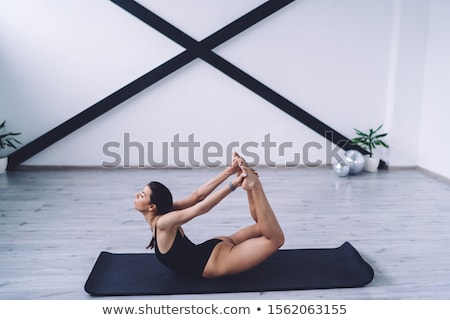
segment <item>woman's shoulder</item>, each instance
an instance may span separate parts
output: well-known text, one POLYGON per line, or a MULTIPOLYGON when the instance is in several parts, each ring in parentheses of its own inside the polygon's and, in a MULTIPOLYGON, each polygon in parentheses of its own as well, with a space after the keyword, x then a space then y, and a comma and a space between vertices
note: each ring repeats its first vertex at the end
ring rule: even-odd
POLYGON ((156 216, 154 220, 154 230, 158 229, 159 230, 171 230, 176 229, 181 226, 179 225, 181 224, 177 223, 178 219, 176 219, 176 215, 178 215, 180 211, 175 210, 162 215, 156 216))

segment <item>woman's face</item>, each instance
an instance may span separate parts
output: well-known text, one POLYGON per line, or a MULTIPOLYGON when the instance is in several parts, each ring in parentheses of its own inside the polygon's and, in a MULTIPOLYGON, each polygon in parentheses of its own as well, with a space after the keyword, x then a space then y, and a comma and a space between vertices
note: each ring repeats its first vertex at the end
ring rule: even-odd
POLYGON ((150 200, 151 190, 147 185, 140 193, 136 194, 134 205, 135 209, 142 212, 143 211, 148 211, 148 210, 150 206, 150 200))

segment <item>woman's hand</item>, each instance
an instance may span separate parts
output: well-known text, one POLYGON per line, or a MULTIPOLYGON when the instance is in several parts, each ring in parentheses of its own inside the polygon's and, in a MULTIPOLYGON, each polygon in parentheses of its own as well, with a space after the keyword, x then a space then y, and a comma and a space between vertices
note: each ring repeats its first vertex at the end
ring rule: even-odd
POLYGON ((234 187, 237 188, 241 186, 244 180, 247 175, 245 172, 240 169, 240 171, 236 176, 231 182, 234 187))
POLYGON ((230 176, 241 171, 240 167, 239 162, 242 158, 240 156, 237 152, 233 152, 233 157, 231 165, 226 168, 225 170, 226 174, 227 174, 230 176))

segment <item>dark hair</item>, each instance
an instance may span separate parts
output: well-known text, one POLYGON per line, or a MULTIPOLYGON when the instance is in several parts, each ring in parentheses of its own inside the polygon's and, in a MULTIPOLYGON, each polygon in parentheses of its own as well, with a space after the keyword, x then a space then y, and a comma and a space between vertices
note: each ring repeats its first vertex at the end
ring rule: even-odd
MULTIPOLYGON (((173 200, 172 195, 169 189, 161 183, 156 181, 151 181, 153 182, 148 183, 148 187, 151 189, 150 202, 156 205, 157 209, 157 214, 162 215, 172 211, 173 207, 173 200)), ((147 247, 147 249, 151 249, 154 247, 155 239, 156 238, 152 237, 151 241, 147 247)))
POLYGON ((169 189, 161 183, 156 181, 151 181, 153 182, 148 183, 148 186, 151 190, 150 202, 156 205, 157 209, 157 214, 162 215, 168 212, 172 211, 173 205, 173 200, 172 195, 169 189))

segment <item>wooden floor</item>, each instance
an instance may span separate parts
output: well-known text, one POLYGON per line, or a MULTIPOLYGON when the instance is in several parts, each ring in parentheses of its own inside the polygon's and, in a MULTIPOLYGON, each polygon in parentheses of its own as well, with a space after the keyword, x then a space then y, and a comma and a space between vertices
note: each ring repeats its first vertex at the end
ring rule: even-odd
MULTIPOLYGON (((285 232, 286 240, 284 248, 306 248, 335 247, 346 241, 351 242, 376 271, 374 281, 364 288, 228 294, 134 297, 123 297, 123 299, 376 299, 450 299, 450 183, 436 179, 417 170, 392 170, 341 178, 337 177, 330 168, 306 169, 277 169, 263 168, 259 170, 267 194, 285 232)), ((171 188, 176 198, 180 198, 217 173, 219 169, 166 169, 162 170, 140 169, 50 169, 40 170, 28 168, 0 175, 0 299, 92 299, 82 288, 100 251, 121 252, 144 252, 150 236, 149 230, 139 213, 132 209, 134 196, 149 180, 160 180, 171 188)), ((188 224, 184 229, 193 241, 201 241, 213 236, 231 233, 250 222, 245 194, 242 190, 237 190, 226 199, 212 212, 188 224)))

